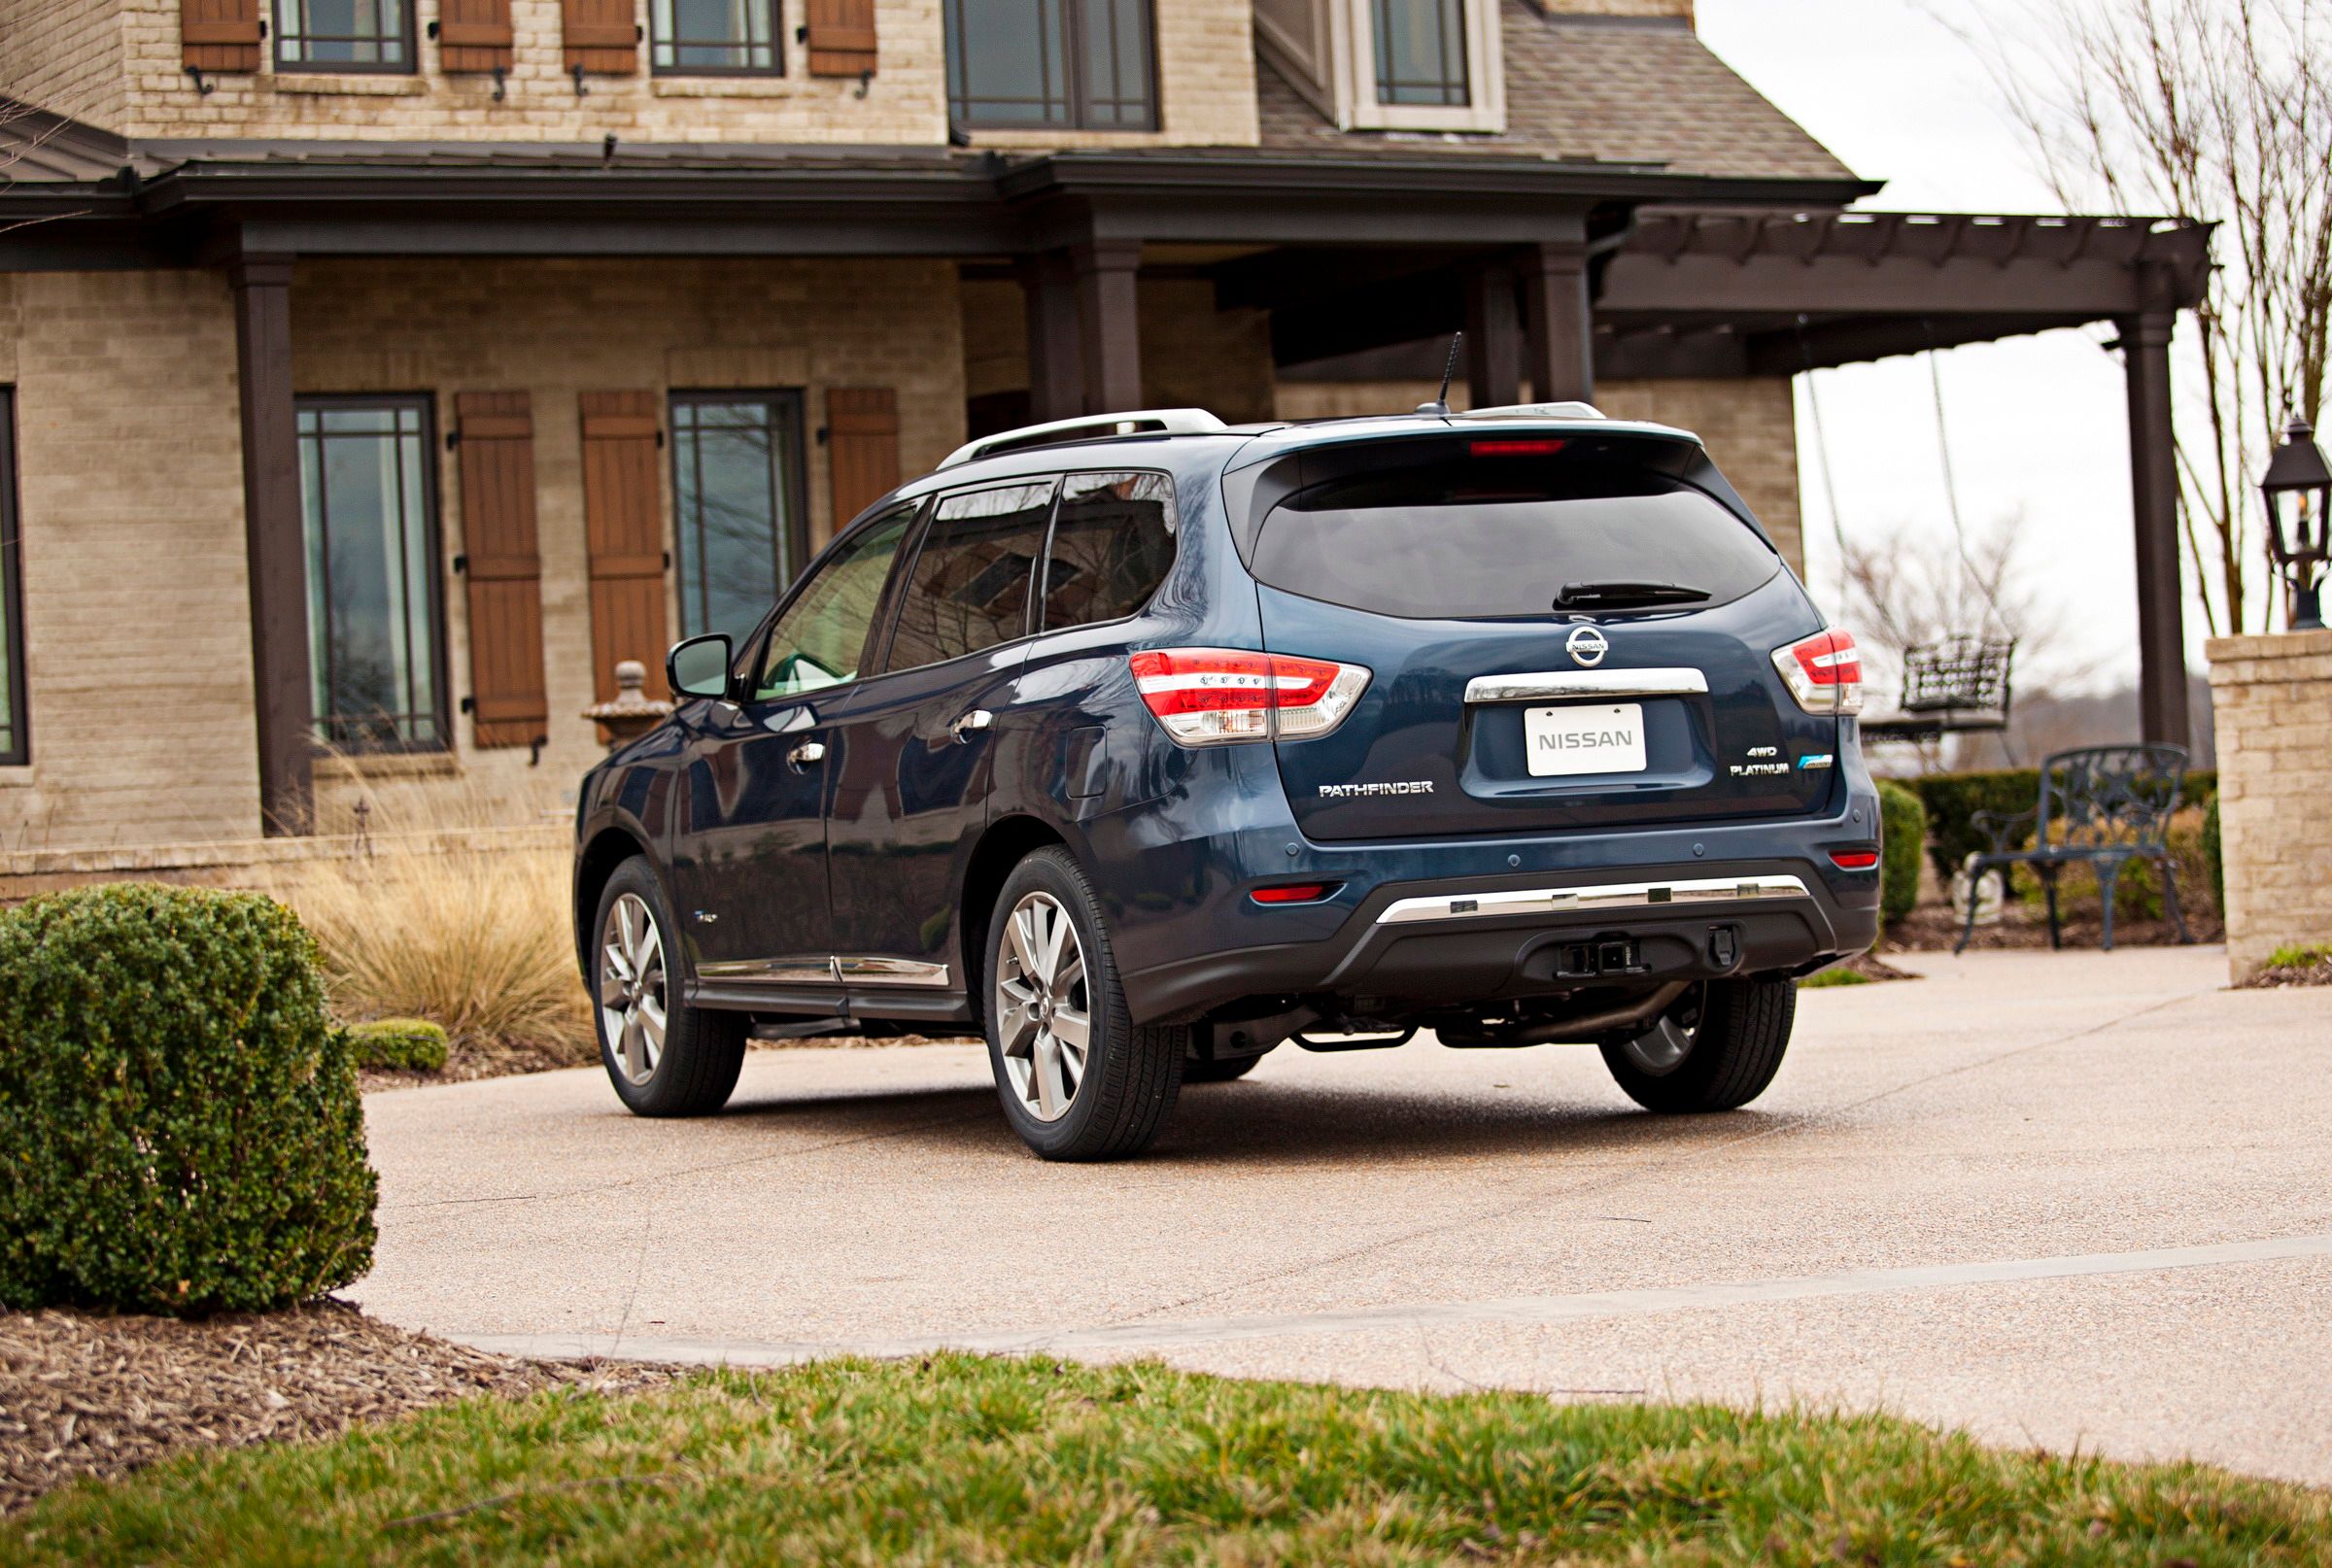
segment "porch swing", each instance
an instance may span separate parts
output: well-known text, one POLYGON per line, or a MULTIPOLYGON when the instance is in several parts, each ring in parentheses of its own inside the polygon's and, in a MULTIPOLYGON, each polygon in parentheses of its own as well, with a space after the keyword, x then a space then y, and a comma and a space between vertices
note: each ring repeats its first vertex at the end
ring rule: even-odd
MULTIPOLYGON (((1987 606, 1980 630, 1953 631, 1904 650, 1900 697, 1893 713, 1865 717, 1860 730, 1868 739, 1933 744, 1948 734, 2006 732, 2012 703, 2015 640, 2002 630, 1997 597, 1971 560, 1950 452, 1937 350, 1928 351, 1938 447, 1961 571, 1982 596, 1987 606)), ((1846 549, 1817 392, 1810 374, 1807 379, 1808 403, 1835 532, 1843 562, 1846 549)))

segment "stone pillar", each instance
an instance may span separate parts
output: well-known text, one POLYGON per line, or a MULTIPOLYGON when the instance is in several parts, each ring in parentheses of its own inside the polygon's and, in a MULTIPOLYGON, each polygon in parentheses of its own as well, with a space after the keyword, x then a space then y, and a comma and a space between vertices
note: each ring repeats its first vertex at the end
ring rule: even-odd
POLYGON ((1143 407, 1137 279, 1142 244, 1137 240, 1094 240, 1073 246, 1080 333, 1084 366, 1084 414, 1129 412, 1143 407))
POLYGON ((229 263, 236 324, 249 589, 252 618, 262 831, 270 835, 306 835, 314 829, 313 725, 305 548, 295 433, 289 300, 292 262, 287 256, 242 256, 229 263))
POLYGON ((2214 638, 2208 644, 2218 760, 2221 842, 2226 889, 2226 922, 2231 976, 2237 983, 2253 975, 2277 947, 2291 943, 2332 944, 2332 631, 2214 638))
POLYGON ((1523 288, 1527 342, 1527 364, 1535 401, 1592 401, 1594 394, 1592 310, 1587 247, 1581 243, 1539 243, 1525 254, 1523 288))
POLYGON ((1024 295, 1030 387, 1030 420, 1041 423, 1079 417, 1085 412, 1083 358, 1080 339, 1076 274, 1068 252, 1055 250, 1026 257, 1018 268, 1024 295))
POLYGON ((2145 741, 2185 746, 2190 742, 2178 541, 2178 487, 2173 421, 2170 353, 2176 312, 2164 305, 2119 323, 2127 381, 2138 589, 2142 731, 2145 741))

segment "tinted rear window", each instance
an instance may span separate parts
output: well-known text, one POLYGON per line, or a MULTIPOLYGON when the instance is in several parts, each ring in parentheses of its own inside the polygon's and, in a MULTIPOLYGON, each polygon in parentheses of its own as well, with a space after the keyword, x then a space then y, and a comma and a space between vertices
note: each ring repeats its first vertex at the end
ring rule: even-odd
POLYGON ((1346 606, 1405 618, 1470 619, 1546 616, 1567 584, 1603 582, 1672 583, 1706 592, 1705 605, 1727 602, 1754 590, 1782 569, 1779 558, 1751 528, 1709 496, 1677 481, 1633 467, 1534 459, 1466 461, 1384 471, 1314 487, 1284 501, 1264 520, 1252 562, 1254 577, 1273 588, 1346 606))

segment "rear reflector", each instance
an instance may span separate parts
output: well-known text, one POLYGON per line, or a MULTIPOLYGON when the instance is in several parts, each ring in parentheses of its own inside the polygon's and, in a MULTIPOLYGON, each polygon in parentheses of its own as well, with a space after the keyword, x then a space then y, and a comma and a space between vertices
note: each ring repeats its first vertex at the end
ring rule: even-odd
POLYGON ((1876 850, 1842 850, 1832 852, 1830 857, 1835 866, 1848 870, 1866 870, 1876 867, 1880 859, 1880 852, 1876 850))
POLYGON ((1307 883, 1253 889, 1250 896, 1254 902, 1264 904, 1290 904, 1316 903, 1325 900, 1340 890, 1342 883, 1307 883))
POLYGON ((1863 705, 1862 665, 1854 637, 1844 631, 1826 630, 1773 652, 1771 658, 1801 708, 1813 714, 1852 715, 1860 712, 1863 705))
POLYGON ((1280 738, 1296 739, 1327 733, 1343 721, 1368 684, 1371 673, 1365 666, 1241 650, 1177 649, 1144 651, 1130 656, 1129 665, 1144 702, 1175 740, 1191 746, 1280 738))
POLYGON ((1562 451, 1567 443, 1560 439, 1508 439, 1504 440, 1476 440, 1470 443, 1470 455, 1475 457, 1551 456, 1562 451))

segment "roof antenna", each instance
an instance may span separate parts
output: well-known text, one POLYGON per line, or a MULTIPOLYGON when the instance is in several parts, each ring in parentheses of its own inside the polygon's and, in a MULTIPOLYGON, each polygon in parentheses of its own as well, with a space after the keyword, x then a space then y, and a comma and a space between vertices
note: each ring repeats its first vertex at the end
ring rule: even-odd
POLYGON ((1438 393, 1435 400, 1418 406, 1414 412, 1423 416, 1449 418, 1451 414, 1447 398, 1464 333, 1460 330, 1453 334, 1438 393))

